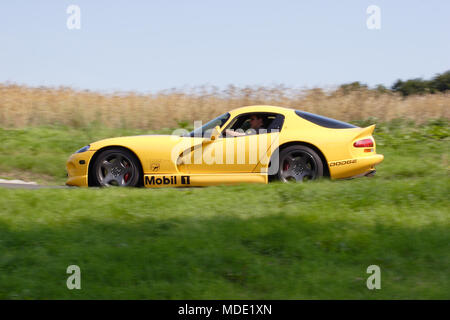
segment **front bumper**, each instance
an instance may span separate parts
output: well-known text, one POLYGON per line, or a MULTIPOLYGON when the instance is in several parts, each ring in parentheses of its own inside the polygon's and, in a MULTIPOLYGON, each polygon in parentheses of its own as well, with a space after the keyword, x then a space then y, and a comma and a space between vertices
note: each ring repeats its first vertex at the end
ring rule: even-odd
POLYGON ((66 162, 66 166, 68 178, 65 185, 73 186, 88 187, 88 170, 90 161, 95 151, 90 150, 85 152, 72 154, 66 162))

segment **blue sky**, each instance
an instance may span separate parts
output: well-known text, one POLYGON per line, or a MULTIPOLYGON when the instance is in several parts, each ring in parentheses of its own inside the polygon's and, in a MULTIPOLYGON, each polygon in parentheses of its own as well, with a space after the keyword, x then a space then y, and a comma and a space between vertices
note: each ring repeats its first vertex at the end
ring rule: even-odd
POLYGON ((36 86, 70 86, 78 89, 151 92, 169 88, 209 84, 224 87, 229 84, 240 85, 264 85, 281 84, 298 87, 332 86, 351 81, 359 81, 372 85, 380 84, 391 85, 397 78, 430 77, 450 69, 450 0, 411 1, 346 0, 342 1, 258 0, 223 1, 191 0, 112 1, 78 0, 30 1, 3 1, 0 5, 0 82, 11 82, 36 86), (72 3, 81 8, 81 30, 70 30, 66 28, 67 8, 72 3), (373 4, 381 8, 381 30, 368 30, 366 8, 373 4))

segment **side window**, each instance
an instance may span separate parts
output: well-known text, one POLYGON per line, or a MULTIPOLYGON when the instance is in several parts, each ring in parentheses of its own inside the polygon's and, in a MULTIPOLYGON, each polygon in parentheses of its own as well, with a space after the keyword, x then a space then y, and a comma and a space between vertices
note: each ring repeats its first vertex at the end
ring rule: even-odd
POLYGON ((252 134, 260 134, 281 131, 284 121, 284 117, 282 114, 270 113, 253 113, 243 114, 238 116, 233 119, 224 131, 227 136, 240 136, 252 134), (235 132, 237 134, 229 134, 229 131, 235 132))
POLYGON ((270 124, 268 127, 268 132, 276 131, 281 132, 283 126, 284 120, 284 116, 280 114, 277 114, 275 118, 270 124))

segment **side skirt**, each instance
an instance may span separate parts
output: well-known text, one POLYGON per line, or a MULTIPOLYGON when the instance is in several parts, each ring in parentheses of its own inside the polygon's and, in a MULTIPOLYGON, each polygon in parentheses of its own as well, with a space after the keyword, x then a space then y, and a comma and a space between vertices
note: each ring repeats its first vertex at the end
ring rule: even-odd
POLYGON ((244 183, 249 183, 268 184, 268 179, 267 174, 257 173, 229 173, 225 174, 157 174, 159 175, 151 174, 144 174, 144 186, 148 188, 169 187, 188 187, 222 185, 230 185, 244 183))

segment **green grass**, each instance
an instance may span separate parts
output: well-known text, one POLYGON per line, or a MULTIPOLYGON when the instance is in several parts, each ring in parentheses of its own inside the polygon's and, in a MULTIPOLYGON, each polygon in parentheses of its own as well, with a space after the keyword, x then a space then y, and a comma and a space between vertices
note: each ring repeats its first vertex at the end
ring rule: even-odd
MULTIPOLYGON (((378 152, 385 154, 385 161, 379 165, 376 177, 342 181, 322 181, 306 184, 292 184, 248 185, 185 189, 50 189, 30 190, 0 189, 0 299, 248 299, 450 299, 450 230, 448 158, 448 122, 435 121, 419 127, 403 122, 380 125, 377 130, 378 152), (81 290, 67 290, 66 285, 66 267, 73 264, 81 267, 81 290), (367 290, 367 267, 374 264, 381 267, 381 290, 367 290)), ((110 135, 126 134, 103 130, 70 131, 60 128, 37 128, 18 131, 2 129, 2 151, 0 155, 3 170, 43 174, 57 181, 63 181, 64 161, 71 152, 95 139, 110 135), (7 152, 12 146, 17 146, 9 162, 7 152), (50 159, 50 164, 40 165, 41 159, 50 159), (35 150, 34 156, 26 154, 25 150, 35 150)))

